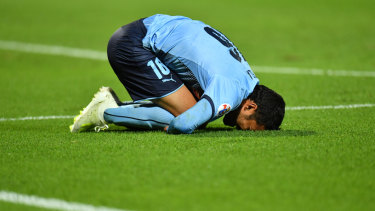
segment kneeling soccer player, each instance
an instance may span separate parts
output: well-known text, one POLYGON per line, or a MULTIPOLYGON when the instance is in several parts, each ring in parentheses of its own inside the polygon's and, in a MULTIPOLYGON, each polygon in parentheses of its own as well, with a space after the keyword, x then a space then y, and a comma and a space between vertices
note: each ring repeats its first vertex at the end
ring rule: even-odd
POLYGON ((122 103, 111 89, 107 87, 101 88, 87 107, 75 118, 74 123, 71 127, 71 132, 85 131, 95 129, 97 131, 108 128, 107 124, 112 123, 132 128, 153 129, 164 129, 169 133, 192 133, 196 128, 204 126, 208 123, 226 114, 224 118, 224 124, 244 130, 272 130, 279 129, 285 114, 285 104, 283 98, 271 89, 261 85, 247 62, 234 44, 224 35, 215 29, 201 22, 186 17, 162 15, 158 14, 147 18, 138 20, 122 27, 115 32, 109 42, 107 51, 109 61, 114 71, 134 101, 130 103, 122 103))

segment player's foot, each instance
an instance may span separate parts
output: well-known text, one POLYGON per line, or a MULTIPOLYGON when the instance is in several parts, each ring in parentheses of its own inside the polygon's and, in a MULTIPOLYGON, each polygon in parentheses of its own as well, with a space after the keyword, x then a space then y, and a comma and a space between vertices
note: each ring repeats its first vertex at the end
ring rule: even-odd
POLYGON ((108 129, 108 126, 105 121, 103 115, 105 109, 118 107, 120 102, 117 96, 111 88, 107 87, 102 87, 94 96, 91 102, 81 111, 79 115, 74 118, 74 123, 70 127, 70 132, 81 132, 95 129, 98 133, 101 129, 102 130, 108 129))

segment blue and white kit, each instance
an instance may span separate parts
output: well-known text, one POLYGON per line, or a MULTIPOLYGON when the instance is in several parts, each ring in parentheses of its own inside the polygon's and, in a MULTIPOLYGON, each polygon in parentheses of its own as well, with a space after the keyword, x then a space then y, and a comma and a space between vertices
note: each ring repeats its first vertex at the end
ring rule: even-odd
MULTIPOLYGON (((113 69, 132 97, 136 101, 160 98, 168 95, 179 89, 183 83, 192 91, 197 91, 202 93, 201 99, 191 108, 177 117, 172 117, 170 122, 164 122, 169 126, 168 133, 190 133, 205 122, 212 121, 237 108, 252 92, 254 88, 259 82, 249 65, 237 48, 228 38, 217 30, 202 22, 181 16, 156 15, 133 22, 139 28, 133 32, 128 29, 136 27, 127 25, 119 29, 110 40, 108 47, 108 56, 113 69), (131 39, 133 47, 128 43, 131 39), (129 62, 132 58, 136 62, 129 62)), ((111 120, 110 114, 114 112, 118 114, 119 110, 108 109, 105 114, 106 119, 111 120)))

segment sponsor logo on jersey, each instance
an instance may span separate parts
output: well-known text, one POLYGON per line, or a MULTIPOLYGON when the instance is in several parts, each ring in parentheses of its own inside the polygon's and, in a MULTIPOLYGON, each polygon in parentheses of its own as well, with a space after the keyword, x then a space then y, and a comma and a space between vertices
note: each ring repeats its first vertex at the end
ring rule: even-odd
POLYGON ((231 110, 231 106, 229 104, 225 103, 221 105, 220 105, 218 109, 217 116, 220 117, 224 115, 230 111, 231 110))

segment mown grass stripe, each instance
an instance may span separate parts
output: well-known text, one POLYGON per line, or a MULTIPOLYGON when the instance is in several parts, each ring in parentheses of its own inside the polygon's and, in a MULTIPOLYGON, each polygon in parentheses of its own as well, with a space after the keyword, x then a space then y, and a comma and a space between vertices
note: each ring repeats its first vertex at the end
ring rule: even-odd
MULTIPOLYGON (((13 41, 0 40, 0 49, 6 50, 10 50, 23 52, 56 55, 96 60, 107 61, 107 56, 106 52, 99 51, 93 50, 76 48, 60 46, 50 45, 35 44, 13 41)), ((375 77, 375 71, 345 70, 315 69, 307 68, 285 67, 258 66, 253 66, 256 73, 286 74, 303 75, 332 76, 339 76, 362 77, 375 77)))
POLYGON ((0 191, 0 201, 31 206, 49 209, 68 211, 125 211, 125 210, 100 206, 97 207, 92 205, 79 203, 75 202, 68 202, 60 199, 50 198, 44 198, 32 195, 28 195, 5 191, 0 191))

